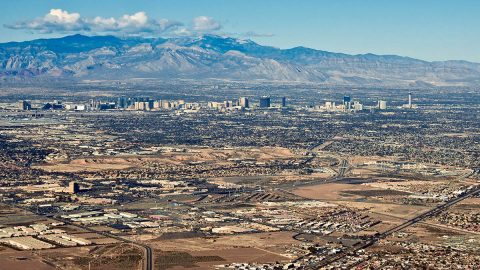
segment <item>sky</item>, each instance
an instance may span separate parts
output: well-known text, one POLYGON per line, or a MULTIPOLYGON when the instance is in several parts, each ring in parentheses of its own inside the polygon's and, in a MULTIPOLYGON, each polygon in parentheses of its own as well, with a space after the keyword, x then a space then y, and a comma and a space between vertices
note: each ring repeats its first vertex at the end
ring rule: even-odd
POLYGON ((328 51, 355 54, 369 53, 403 55, 430 61, 451 60, 463 60, 480 62, 480 1, 476 0, 20 0, 8 1, 0 0, 0 42, 32 40, 30 39, 57 37, 78 33, 90 35, 109 34, 120 36, 138 35, 159 37, 192 36, 204 34, 226 35, 253 40, 260 44, 284 48, 303 46, 328 51))

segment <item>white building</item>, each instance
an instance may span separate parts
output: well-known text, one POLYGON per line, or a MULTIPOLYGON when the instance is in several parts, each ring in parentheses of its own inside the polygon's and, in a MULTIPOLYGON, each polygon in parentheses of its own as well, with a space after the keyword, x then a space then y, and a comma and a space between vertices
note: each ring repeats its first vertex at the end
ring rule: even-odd
POLYGON ((378 103, 378 108, 381 110, 386 110, 387 108, 387 102, 383 100, 379 100, 378 103))

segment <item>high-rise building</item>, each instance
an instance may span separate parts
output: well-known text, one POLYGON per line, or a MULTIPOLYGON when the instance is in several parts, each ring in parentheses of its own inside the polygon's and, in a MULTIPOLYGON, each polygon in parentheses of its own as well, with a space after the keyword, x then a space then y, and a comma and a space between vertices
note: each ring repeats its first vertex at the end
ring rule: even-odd
POLYGON ((136 110, 145 111, 143 110, 148 110, 149 103, 148 102, 138 101, 134 103, 134 109, 136 110))
POLYGON ((167 101, 162 101, 162 106, 164 109, 168 109, 172 108, 172 106, 171 102, 167 101))
POLYGON ((409 92, 408 97, 408 108, 412 108, 412 94, 413 93, 409 92))
POLYGON ((96 104, 97 104, 95 99, 90 99, 89 102, 89 110, 95 110, 96 108, 96 104))
POLYGON ((358 101, 354 101, 353 104, 353 109, 356 111, 362 111, 363 109, 363 104, 362 104, 358 101))
POLYGON ((68 192, 72 194, 78 193, 80 191, 80 187, 78 183, 73 181, 72 181, 70 182, 69 183, 68 192))
POLYGON ((282 107, 286 107, 286 103, 287 103, 286 97, 282 97, 282 107))
POLYGON ((224 101, 224 107, 226 108, 233 107, 233 101, 224 101))
POLYGON ((378 103, 378 108, 381 110, 386 110, 387 108, 387 102, 383 100, 379 100, 378 103))
POLYGON ((240 106, 245 108, 249 108, 249 102, 248 98, 244 97, 240 97, 239 100, 239 104, 240 106))
POLYGON ((260 108, 268 108, 270 107, 271 99, 270 97, 265 96, 260 98, 260 108))
POLYGON ((18 104, 18 109, 23 111, 27 111, 32 109, 32 105, 30 104, 31 103, 25 100, 21 100, 18 104))
POLYGON ((351 109, 351 100, 350 96, 344 96, 343 99, 343 103, 345 107, 345 109, 351 109))
POLYGON ((20 110, 29 110, 31 109, 31 105, 28 101, 22 100, 23 101, 19 101, 18 108, 20 110))
POLYGON ((127 103, 127 98, 123 96, 121 97, 119 97, 117 101, 117 108, 124 109, 122 108, 127 108, 128 104, 127 103))
POLYGON ((154 100, 148 100, 148 102, 146 102, 146 110, 153 110, 154 108, 154 100))

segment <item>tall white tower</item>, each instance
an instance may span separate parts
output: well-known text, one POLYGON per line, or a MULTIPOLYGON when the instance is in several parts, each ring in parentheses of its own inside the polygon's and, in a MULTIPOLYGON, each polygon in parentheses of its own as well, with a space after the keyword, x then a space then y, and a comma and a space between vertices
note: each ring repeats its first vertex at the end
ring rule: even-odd
POLYGON ((387 102, 384 100, 379 100, 378 103, 378 108, 381 110, 386 110, 387 108, 387 102))
POLYGON ((409 92, 408 99, 408 108, 412 108, 412 94, 413 93, 409 92))

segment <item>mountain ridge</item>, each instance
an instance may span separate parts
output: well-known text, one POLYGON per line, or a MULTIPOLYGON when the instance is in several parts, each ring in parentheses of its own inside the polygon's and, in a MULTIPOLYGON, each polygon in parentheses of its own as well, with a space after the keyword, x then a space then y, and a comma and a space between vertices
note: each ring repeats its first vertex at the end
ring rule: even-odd
POLYGON ((137 37, 121 38, 113 36, 86 36, 78 34, 59 38, 39 39, 29 41, 0 43, 0 79, 4 81, 11 80, 27 80, 63 78, 75 80, 92 79, 121 79, 143 77, 147 78, 184 79, 201 79, 208 78, 245 81, 311 82, 325 84, 403 86, 407 85, 456 86, 471 86, 480 84, 480 64, 462 60, 434 61, 430 62, 409 57, 396 55, 358 54, 354 55, 313 49, 301 46, 285 49, 261 45, 253 41, 213 35, 205 35, 198 37, 168 38, 145 38, 137 37))

